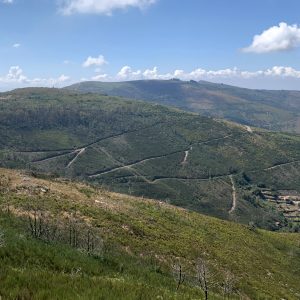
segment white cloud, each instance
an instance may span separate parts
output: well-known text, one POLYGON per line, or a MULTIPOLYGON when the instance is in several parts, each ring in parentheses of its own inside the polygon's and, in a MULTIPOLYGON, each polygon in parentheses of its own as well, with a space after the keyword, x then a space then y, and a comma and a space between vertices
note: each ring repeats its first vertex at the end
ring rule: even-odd
POLYGON ((261 53, 266 53, 273 52, 290 50, 295 48, 300 45, 300 27, 297 25, 289 25, 283 22, 278 25, 279 26, 274 26, 266 30, 259 35, 254 36, 252 44, 248 47, 243 49, 244 52, 261 53))
POLYGON ((22 45, 19 43, 15 43, 14 45, 13 43, 13 48, 18 48, 22 45))
POLYGON ((26 86, 31 85, 36 86, 34 85, 45 86, 56 86, 56 85, 60 86, 61 84, 70 80, 70 77, 63 74, 60 76, 56 78, 28 78, 24 73, 20 66, 11 66, 7 74, 6 75, 2 77, 0 75, 0 82, 1 84, 5 84, 9 86, 26 86))
POLYGON ((176 78, 183 80, 197 80, 195 81, 203 80, 226 79, 236 78, 240 79, 261 78, 295 78, 300 79, 300 71, 295 69, 291 67, 277 66, 264 70, 252 71, 248 71, 240 70, 237 68, 232 68, 217 70, 207 70, 200 68, 194 70, 190 72, 187 72, 183 70, 176 70, 170 73, 159 73, 158 68, 154 67, 153 69, 139 70, 134 70, 129 66, 124 66, 117 74, 115 80, 136 80, 155 79, 162 80, 176 78))
POLYGON ((142 72, 139 70, 134 72, 130 66, 123 66, 119 72, 118 71, 117 78, 118 78, 122 80, 128 80, 141 79, 142 72))
POLYGON ((103 55, 99 55, 98 57, 93 57, 89 56, 82 65, 82 66, 86 68, 89 67, 94 66, 98 66, 96 67, 102 66, 108 63, 105 59, 103 55))
POLYGON ((23 70, 18 66, 11 66, 9 70, 7 75, 6 76, 2 78, 0 76, 0 81, 5 82, 21 82, 19 83, 25 82, 27 81, 27 77, 23 74, 23 70))
POLYGON ((287 77, 296 78, 300 78, 300 71, 295 69, 291 67, 275 66, 274 67, 265 71, 264 74, 266 76, 272 76, 287 77))
POLYGON ((70 78, 70 77, 63 74, 61 76, 57 78, 57 82, 61 82, 59 83, 64 82, 65 82, 71 79, 70 78))
POLYGON ((92 77, 91 80, 96 81, 107 81, 109 77, 108 74, 99 74, 97 75, 92 77))
POLYGON ((1 0, 0 3, 8 4, 12 4, 13 2, 13 0, 1 0))
POLYGON ((61 12, 66 15, 70 15, 75 13, 96 14, 100 14, 111 15, 114 10, 121 9, 125 9, 131 7, 135 7, 143 9, 152 4, 156 2, 156 0, 61 0, 62 4, 61 8, 61 12))

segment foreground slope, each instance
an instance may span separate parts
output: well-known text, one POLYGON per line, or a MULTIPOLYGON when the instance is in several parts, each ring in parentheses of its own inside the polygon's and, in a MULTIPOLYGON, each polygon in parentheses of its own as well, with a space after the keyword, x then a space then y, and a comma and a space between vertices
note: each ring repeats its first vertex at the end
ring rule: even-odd
POLYGON ((114 83, 106 82, 82 82, 66 88, 68 89, 80 92, 90 92, 130 98, 135 99, 141 99, 161 104, 170 105, 186 110, 199 113, 205 115, 220 118, 224 118, 236 122, 252 126, 273 130, 296 132, 300 133, 300 92, 296 91, 280 91, 254 90, 241 88, 220 84, 216 84, 203 81, 197 82, 193 81, 187 82, 176 80, 140 80, 142 81, 119 82, 114 83))
POLYGON ((44 173, 83 180, 121 192, 158 199, 183 207, 227 219, 235 220, 246 223, 252 221, 260 226, 275 229, 285 223, 282 215, 264 199, 260 187, 271 189, 279 192, 286 190, 300 193, 300 136, 265 132, 257 129, 219 121, 193 114, 153 104, 91 94, 79 94, 53 89, 23 89, 1 95, 0 106, 0 164, 5 167, 27 169, 40 173, 44 173))
POLYGON ((10 170, 0 169, 0 203, 1 207, 0 220, 0 248, 1 276, 0 295, 5 299, 101 299, 135 299, 198 299, 204 296, 197 286, 195 268, 200 258, 205 262, 211 276, 209 294, 211 299, 223 299, 223 296, 232 299, 299 299, 300 295, 299 283, 300 277, 300 236, 296 234, 284 234, 268 232, 190 212, 161 202, 113 193, 70 181, 54 180, 50 181, 31 177, 27 174, 10 170), (176 267, 180 264, 185 275, 185 283, 176 291, 178 273, 176 267), (228 274, 230 274, 230 292, 223 294, 228 274))

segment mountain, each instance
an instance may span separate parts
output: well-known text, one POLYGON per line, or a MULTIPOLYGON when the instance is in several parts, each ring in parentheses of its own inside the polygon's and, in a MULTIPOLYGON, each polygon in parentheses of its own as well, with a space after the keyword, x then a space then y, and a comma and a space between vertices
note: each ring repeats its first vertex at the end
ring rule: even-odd
POLYGON ((76 93, 65 90, 36 88, 18 90, 0 94, 0 165, 7 168, 28 169, 35 173, 84 181, 119 192, 152 198, 209 215, 244 223, 253 222, 258 226, 275 230, 285 227, 290 219, 295 227, 299 218, 296 207, 300 189, 300 137, 295 135, 271 132, 214 119, 154 104, 101 95, 76 93), (284 202, 287 207, 283 210, 281 205, 275 205, 284 202))
POLYGON ((87 185, 61 179, 47 180, 30 176, 28 172, 0 169, 0 253, 1 275, 0 296, 4 299, 150 299, 199 299, 204 297, 197 280, 201 269, 205 268, 208 285, 209 299, 299 299, 300 261, 300 234, 287 234, 270 232, 206 216, 152 200, 114 193, 87 185), (181 271, 185 281, 178 286, 181 271))
POLYGON ((67 87, 67 89, 79 92, 89 92, 149 101, 160 104, 169 105, 189 111, 216 118, 220 118, 247 125, 272 130, 294 132, 300 133, 300 92, 296 91, 280 91, 254 90, 236 87, 222 84, 218 84, 202 81, 198 82, 194 81, 187 82, 178 80, 139 80, 141 81, 117 82, 83 82, 67 87))

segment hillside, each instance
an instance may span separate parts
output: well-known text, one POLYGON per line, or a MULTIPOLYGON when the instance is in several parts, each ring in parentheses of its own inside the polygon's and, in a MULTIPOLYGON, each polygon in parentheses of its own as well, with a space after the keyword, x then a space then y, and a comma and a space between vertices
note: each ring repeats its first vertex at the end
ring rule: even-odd
POLYGON ((174 106, 189 111, 200 113, 203 115, 230 120, 242 124, 273 130, 295 132, 300 133, 300 92, 296 91, 279 91, 257 90, 246 89, 220 84, 216 84, 203 81, 197 82, 193 81, 187 82, 176 80, 140 80, 142 81, 119 82, 112 83, 108 82, 83 82, 67 87, 67 89, 79 92, 90 92, 150 101, 161 104, 174 106))
POLYGON ((268 188, 274 195, 276 201, 278 194, 286 197, 298 195, 300 191, 300 151, 300 137, 286 134, 265 132, 257 129, 221 121, 154 104, 92 94, 77 94, 73 92, 51 89, 22 89, 0 95, 0 165, 7 168, 28 169, 36 173, 81 180, 119 192, 161 200, 171 204, 201 212, 205 214, 246 223, 252 222, 261 227, 277 230, 287 225, 287 221, 280 210, 264 196, 263 191, 268 188))
POLYGON ((0 296, 4 299, 114 299, 184 299, 199 299, 204 296, 196 279, 198 262, 208 270, 209 299, 283 299, 299 299, 300 259, 300 236, 296 234, 273 233, 205 216, 156 201, 113 193, 87 185, 64 180, 47 180, 34 178, 23 172, 0 169, 0 251, 1 275, 0 296), (180 266, 185 279, 182 285, 177 286, 180 266))

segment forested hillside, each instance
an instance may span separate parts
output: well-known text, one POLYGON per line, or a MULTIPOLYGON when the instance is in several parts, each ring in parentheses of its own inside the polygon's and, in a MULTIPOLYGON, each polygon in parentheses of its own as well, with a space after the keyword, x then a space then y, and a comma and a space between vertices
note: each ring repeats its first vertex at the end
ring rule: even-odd
POLYGON ((2 94, 0 104, 0 164, 5 167, 31 170, 38 174, 45 174, 82 180, 120 192, 157 199, 179 206, 222 218, 234 220, 245 223, 253 222, 259 226, 277 230, 286 225, 286 220, 276 207, 265 199, 261 189, 273 189, 274 193, 299 193, 300 181, 299 165, 300 157, 300 137, 281 133, 272 133, 249 127, 221 121, 157 105, 92 94, 77 94, 73 92, 51 89, 24 89, 2 94))
POLYGON ((202 81, 198 82, 194 81, 187 82, 178 80, 139 80, 141 81, 118 82, 114 83, 108 82, 83 82, 67 87, 67 89, 79 92, 88 92, 104 94, 148 101, 177 107, 185 110, 199 113, 203 115, 230 120, 242 124, 273 130, 293 132, 300 133, 300 92, 296 91, 282 91, 254 90, 235 87, 222 84, 218 84, 202 81))

